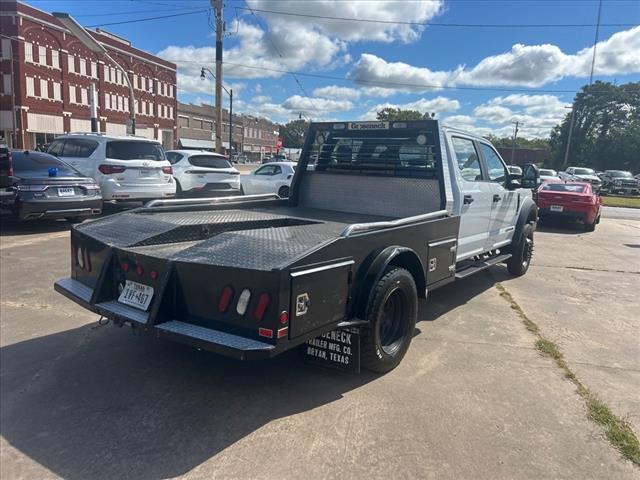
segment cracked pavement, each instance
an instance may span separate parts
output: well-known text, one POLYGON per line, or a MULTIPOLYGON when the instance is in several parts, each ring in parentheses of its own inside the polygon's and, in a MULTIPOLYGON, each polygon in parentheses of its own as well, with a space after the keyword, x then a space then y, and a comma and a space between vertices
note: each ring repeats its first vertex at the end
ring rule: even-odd
POLYGON ((527 275, 513 280, 502 266, 432 292, 420 309, 417 335, 401 366, 383 377, 367 373, 353 376, 306 365, 293 352, 267 362, 242 363, 144 336, 132 336, 128 330, 96 325, 97 317, 52 291, 53 281, 69 273, 68 233, 59 224, 4 231, 0 241, 0 477, 5 478, 301 478, 640 478, 640 471, 609 445, 600 428, 587 419, 583 403, 555 365, 535 351, 534 339, 494 286, 499 281, 548 338, 560 345, 568 363, 582 381, 640 433, 640 307, 638 296, 640 289, 640 221, 604 218, 594 234, 545 226, 536 235, 536 257, 527 275))

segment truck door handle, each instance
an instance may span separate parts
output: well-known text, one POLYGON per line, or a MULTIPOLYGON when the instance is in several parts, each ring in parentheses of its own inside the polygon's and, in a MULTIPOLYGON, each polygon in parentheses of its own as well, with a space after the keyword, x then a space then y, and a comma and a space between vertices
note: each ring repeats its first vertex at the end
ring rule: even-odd
POLYGON ((493 197, 493 202, 495 203, 501 201, 502 197, 500 195, 496 194, 494 194, 493 197))
POLYGON ((463 204, 471 204, 474 200, 474 198, 470 195, 464 195, 463 200, 463 204))

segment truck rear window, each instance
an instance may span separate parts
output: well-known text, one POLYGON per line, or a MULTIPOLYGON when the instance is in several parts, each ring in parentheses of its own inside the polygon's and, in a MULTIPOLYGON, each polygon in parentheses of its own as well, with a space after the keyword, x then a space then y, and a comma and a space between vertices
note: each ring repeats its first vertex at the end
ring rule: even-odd
POLYGON ((370 129, 362 129, 361 125, 368 125, 368 122, 354 124, 342 124, 343 128, 336 129, 332 126, 316 132, 315 141, 310 153, 310 163, 315 163, 315 170, 329 170, 364 171, 395 175, 399 174, 406 175, 430 176, 435 175, 437 163, 437 140, 434 130, 429 127, 429 122, 424 122, 424 128, 402 128, 403 122, 370 122, 374 128, 370 129))
POLYGON ((166 159, 162 146, 158 143, 142 141, 108 141, 106 148, 106 158, 121 160, 149 160, 162 161, 166 159))

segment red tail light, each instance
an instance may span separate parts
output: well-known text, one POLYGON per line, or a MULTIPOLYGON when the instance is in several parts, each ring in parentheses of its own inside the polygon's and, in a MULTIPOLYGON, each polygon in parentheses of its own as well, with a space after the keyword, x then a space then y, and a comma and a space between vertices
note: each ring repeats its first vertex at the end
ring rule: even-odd
POLYGON ((144 268, 140 265, 139 264, 136 268, 136 273, 140 276, 142 276, 144 273, 144 268))
POLYGON ((223 290, 219 300, 218 307, 219 312, 223 313, 227 311, 232 299, 233 299, 234 291, 231 286, 225 286, 223 290))
POLYGON ((165 174, 171 175, 173 173, 172 168, 171 166, 164 166, 166 167, 162 167, 162 172, 165 174))
POLYGON ((150 278, 155 281, 158 277, 158 272, 154 270, 153 269, 150 273, 150 278))
POLYGON ((124 272, 128 272, 128 271, 130 267, 128 263, 126 262, 125 262, 121 264, 121 268, 124 272))
POLYGON ((107 174, 112 174, 123 173, 126 169, 126 167, 113 165, 101 164, 98 168, 99 171, 104 174, 109 175, 107 174))
POLYGON ((286 325, 288 322, 288 313, 285 311, 281 311, 279 319, 281 324, 286 325))
POLYGON ((270 299, 269 295, 266 293, 262 293, 259 298, 258 304, 255 310, 254 315, 257 320, 262 320, 268 306, 270 299))

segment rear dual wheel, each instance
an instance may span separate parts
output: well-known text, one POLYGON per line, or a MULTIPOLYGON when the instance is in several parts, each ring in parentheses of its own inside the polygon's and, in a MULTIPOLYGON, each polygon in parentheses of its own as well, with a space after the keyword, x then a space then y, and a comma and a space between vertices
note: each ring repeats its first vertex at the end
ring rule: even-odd
POLYGON ((407 351, 413 337, 417 315, 417 292, 415 282, 411 274, 405 269, 393 266, 389 266, 385 271, 372 292, 366 314, 367 327, 363 328, 362 345, 362 365, 366 368, 375 372, 382 373, 390 371, 400 363, 407 351))

